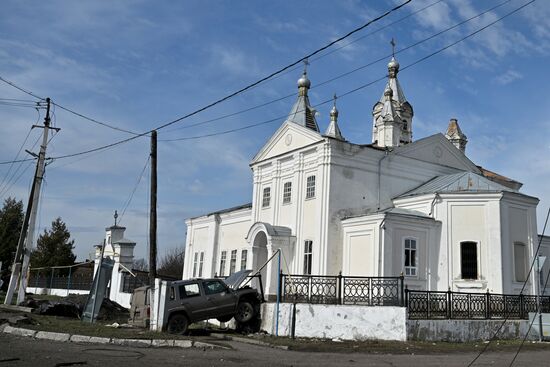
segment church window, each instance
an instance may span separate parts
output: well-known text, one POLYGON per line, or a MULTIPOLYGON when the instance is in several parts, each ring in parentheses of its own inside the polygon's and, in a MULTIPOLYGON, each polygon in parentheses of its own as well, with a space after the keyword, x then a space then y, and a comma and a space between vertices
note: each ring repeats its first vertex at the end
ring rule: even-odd
POLYGON ((283 204, 287 204, 291 202, 292 184, 291 182, 286 182, 285 184, 284 182, 283 193, 283 204))
POLYGON ((198 277, 202 277, 203 269, 204 256, 204 252, 200 252, 199 269, 198 273, 198 277))
POLYGON ((417 276, 417 243, 416 239, 407 238, 404 242, 404 254, 405 260, 404 258, 405 276, 417 276))
POLYGON ((303 274, 306 275, 310 275, 312 272, 312 246, 313 242, 310 240, 306 240, 305 242, 304 255, 304 267, 303 274))
POLYGON ((220 262, 219 275, 221 277, 223 277, 225 273, 226 261, 227 251, 222 251, 221 254, 220 262))
POLYGON ((263 190, 263 194, 262 207, 269 207, 270 203, 271 192, 270 191, 270 187, 265 187, 263 190))
POLYGON ((527 260, 526 247, 523 243, 514 243, 514 257, 515 279, 518 282, 523 282, 527 280, 527 260))
POLYGON ((462 279, 478 279, 478 275, 477 242, 466 241, 460 243, 461 263, 461 269, 462 279))
POLYGON ((197 273, 198 254, 198 252, 195 252, 194 254, 193 271, 193 277, 196 277, 197 273))
POLYGON ((245 270, 247 265, 247 252, 249 252, 245 249, 243 249, 241 253, 241 265, 240 270, 245 270))
POLYGON ((237 250, 232 250, 231 253, 230 266, 230 270, 229 275, 233 274, 235 272, 236 268, 237 254, 237 250))
POLYGON ((308 176, 306 182, 306 199, 313 198, 315 197, 315 184, 316 178, 313 174, 313 176, 308 176))

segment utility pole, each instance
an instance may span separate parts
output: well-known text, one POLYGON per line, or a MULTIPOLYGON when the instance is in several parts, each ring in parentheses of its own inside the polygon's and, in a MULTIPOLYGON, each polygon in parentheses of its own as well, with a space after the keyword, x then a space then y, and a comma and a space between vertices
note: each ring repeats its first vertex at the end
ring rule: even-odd
POLYGON ((11 304, 14 292, 19 280, 19 288, 17 302, 19 304, 24 300, 27 281, 27 277, 30 255, 33 246, 35 225, 41 186, 45 169, 45 158, 48 139, 48 133, 50 129, 58 131, 60 129, 50 127, 50 98, 46 99, 47 106, 46 115, 44 121, 44 126, 32 125, 33 128, 37 127, 44 128, 42 144, 38 155, 28 151, 26 152, 38 158, 36 169, 25 216, 24 221, 19 240, 7 294, 5 300, 4 304, 11 304))
POLYGON ((150 202, 149 249, 149 274, 150 286, 154 289, 154 282, 157 275, 157 131, 153 130, 151 133, 151 181, 150 202))

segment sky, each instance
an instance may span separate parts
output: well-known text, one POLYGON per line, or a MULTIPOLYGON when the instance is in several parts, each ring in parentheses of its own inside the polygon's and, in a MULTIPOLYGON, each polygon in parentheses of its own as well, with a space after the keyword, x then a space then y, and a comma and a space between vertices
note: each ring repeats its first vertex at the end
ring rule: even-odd
MULTIPOLYGON (((235 91, 307 55, 397 5, 404 0, 368 1, 201 1, 4 1, 0 15, 0 76, 41 97, 50 97, 55 103, 118 128, 141 133, 185 115, 235 91)), ((328 125, 331 103, 327 103, 336 92, 341 132, 348 141, 360 144, 372 143, 372 107, 383 92, 393 37, 396 42, 396 55, 402 70, 398 76, 406 96, 414 109, 413 140, 446 131, 450 118, 456 118, 468 138, 467 155, 474 163, 524 183, 522 193, 540 198, 537 214, 540 234, 550 202, 550 142, 550 72, 550 2, 540 0, 465 40, 411 67, 405 67, 487 25, 524 4, 527 0, 415 0, 309 60, 308 73, 312 86, 309 96, 318 111, 317 120, 323 132, 328 125), (488 12, 451 29, 445 30, 491 8, 488 12), (408 47, 442 31, 446 31, 413 47, 408 47), (356 69, 360 70, 326 83, 320 84, 356 69), (354 93, 344 94, 366 84, 354 93)), ((158 132, 158 240, 160 257, 171 249, 183 250, 186 232, 184 219, 252 201, 252 179, 249 162, 281 124, 296 98, 296 83, 303 69, 301 65, 250 90, 158 132), (255 124, 260 125, 221 135, 174 141, 169 140, 214 134, 255 124), (216 118, 246 110, 227 118, 216 118)), ((37 220, 40 233, 60 216, 70 229, 79 261, 88 258, 94 246, 103 240, 105 227, 114 224, 113 213, 118 210, 120 224, 127 227, 126 237, 137 242, 135 257, 147 257, 150 138, 145 136, 100 152, 51 161, 47 166, 37 220)), ((41 129, 29 130, 33 124, 42 123, 46 111, 9 105, 5 99, 37 100, 0 81, 0 162, 29 158, 24 149, 37 152, 41 129)), ((52 124, 61 130, 49 142, 47 156, 52 158, 88 150, 131 137, 128 133, 101 126, 56 107, 52 109, 52 124)), ((32 163, 0 164, 0 201, 12 196, 26 203, 34 169, 32 163)))

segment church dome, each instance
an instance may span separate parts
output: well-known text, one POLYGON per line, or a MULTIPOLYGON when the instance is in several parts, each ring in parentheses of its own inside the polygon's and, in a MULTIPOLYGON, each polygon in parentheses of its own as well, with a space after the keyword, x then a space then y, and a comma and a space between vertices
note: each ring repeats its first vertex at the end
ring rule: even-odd
POLYGON ((311 83, 307 76, 306 72, 304 72, 302 76, 298 81, 297 84, 299 88, 301 87, 310 88, 311 83))
POLYGON ((392 58, 388 64, 388 69, 394 69, 398 70, 400 66, 400 65, 397 60, 393 57, 392 58))

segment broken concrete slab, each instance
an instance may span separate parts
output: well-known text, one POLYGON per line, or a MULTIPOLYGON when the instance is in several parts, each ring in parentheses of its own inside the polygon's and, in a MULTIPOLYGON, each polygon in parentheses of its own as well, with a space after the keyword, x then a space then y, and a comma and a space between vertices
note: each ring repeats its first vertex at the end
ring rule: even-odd
POLYGON ((65 342, 69 341, 70 337, 70 335, 66 333, 49 332, 43 331, 39 331, 35 333, 35 338, 40 339, 52 340, 54 341, 65 342))

